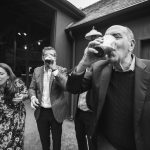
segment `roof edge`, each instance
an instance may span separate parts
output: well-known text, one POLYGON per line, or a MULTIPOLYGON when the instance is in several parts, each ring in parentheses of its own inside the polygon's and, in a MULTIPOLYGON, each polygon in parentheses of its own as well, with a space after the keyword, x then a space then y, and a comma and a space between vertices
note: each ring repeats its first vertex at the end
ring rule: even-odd
POLYGON ((76 25, 72 24, 72 25, 67 27, 66 30, 73 30, 84 26, 88 24, 89 25, 94 23, 101 22, 109 18, 110 17, 114 16, 118 14, 120 14, 124 12, 127 12, 128 10, 132 11, 130 10, 135 10, 144 6, 147 4, 150 4, 150 1, 146 1, 142 3, 140 3, 138 4, 124 9, 114 12, 110 14, 108 14, 104 16, 97 18, 94 19, 83 23, 78 25, 76 25))
POLYGON ((51 6, 52 4, 55 5, 60 9, 71 14, 72 15, 77 19, 82 19, 86 16, 85 13, 76 7, 68 1, 66 0, 40 0, 41 2, 50 4, 51 6))

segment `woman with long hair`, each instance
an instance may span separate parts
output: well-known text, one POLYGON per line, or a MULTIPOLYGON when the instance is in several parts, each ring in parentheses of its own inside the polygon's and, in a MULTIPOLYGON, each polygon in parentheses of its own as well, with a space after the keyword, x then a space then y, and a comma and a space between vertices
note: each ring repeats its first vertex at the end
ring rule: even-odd
POLYGON ((24 99, 28 97, 28 94, 27 89, 25 85, 21 79, 17 78, 14 74, 12 70, 8 65, 4 63, 0 63, 0 150, 22 150, 23 148, 23 139, 25 124, 25 120, 26 114, 25 107, 23 101, 24 99))

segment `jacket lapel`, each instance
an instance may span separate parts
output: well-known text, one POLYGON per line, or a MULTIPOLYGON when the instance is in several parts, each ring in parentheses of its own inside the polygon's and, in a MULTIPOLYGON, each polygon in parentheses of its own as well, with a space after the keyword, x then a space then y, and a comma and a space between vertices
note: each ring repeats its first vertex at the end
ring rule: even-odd
POLYGON ((141 114, 143 109, 145 97, 146 96, 146 92, 148 83, 148 81, 150 74, 144 70, 146 67, 146 66, 140 59, 136 58, 135 71, 135 86, 134 101, 134 122, 135 130, 140 120, 141 114))
MULTIPOLYGON (((55 100, 53 97, 53 93, 55 88, 55 77, 52 71, 49 84, 50 96, 50 100, 52 105, 53 104, 55 100), (53 92, 52 93, 52 91, 53 91, 53 92)), ((58 69, 59 69, 57 65, 56 67, 58 69)))
POLYGON ((43 83, 44 71, 44 66, 42 66, 39 73, 40 83, 39 82, 40 86, 41 93, 43 93, 43 83))
MULTIPOLYGON (((55 77, 52 71, 49 84, 50 93, 51 93, 53 81, 54 81, 55 77)), ((56 67, 59 71, 59 67, 57 66, 56 67)))
POLYGON ((100 113, 101 113, 105 98, 106 97, 107 89, 109 85, 111 75, 112 71, 112 65, 110 64, 106 64, 108 65, 104 67, 100 76, 99 80, 96 81, 98 81, 98 85, 100 85, 97 92, 98 93, 98 97, 99 101, 98 101, 97 118, 98 118, 100 113))
MULTIPOLYGON (((40 84, 39 82, 40 86, 41 94, 43 91, 43 85, 44 71, 44 66, 42 66, 41 70, 40 68, 39 76, 40 84)), ((51 90, 51 88, 54 77, 53 73, 51 73, 49 85, 49 89, 51 90)))
POLYGON ((49 84, 49 88, 51 94, 51 89, 54 78, 54 74, 51 72, 51 73, 49 84))

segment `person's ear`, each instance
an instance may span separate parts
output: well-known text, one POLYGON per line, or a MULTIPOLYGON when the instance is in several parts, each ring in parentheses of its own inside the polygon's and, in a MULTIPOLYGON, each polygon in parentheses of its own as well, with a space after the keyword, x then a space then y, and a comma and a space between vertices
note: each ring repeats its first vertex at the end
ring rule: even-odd
POLYGON ((135 45, 135 40, 133 38, 130 42, 129 52, 130 51, 131 53, 134 49, 135 45))
POLYGON ((6 81, 6 86, 9 87, 10 85, 10 80, 9 75, 6 81))

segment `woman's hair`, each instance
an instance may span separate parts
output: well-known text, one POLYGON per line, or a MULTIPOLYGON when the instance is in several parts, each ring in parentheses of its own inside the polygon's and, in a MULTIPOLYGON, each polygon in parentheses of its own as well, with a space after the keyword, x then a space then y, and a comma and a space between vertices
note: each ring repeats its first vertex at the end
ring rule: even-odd
POLYGON ((0 67, 4 69, 7 73, 11 80, 15 79, 16 76, 15 75, 12 70, 10 66, 4 63, 0 63, 0 67))
POLYGON ((10 66, 4 63, 0 63, 0 67, 4 69, 7 73, 9 77, 9 78, 6 82, 4 88, 4 99, 9 103, 13 102, 12 101, 12 97, 13 99, 14 95, 17 91, 15 84, 15 82, 14 82, 16 78, 16 77, 12 70, 10 66))

